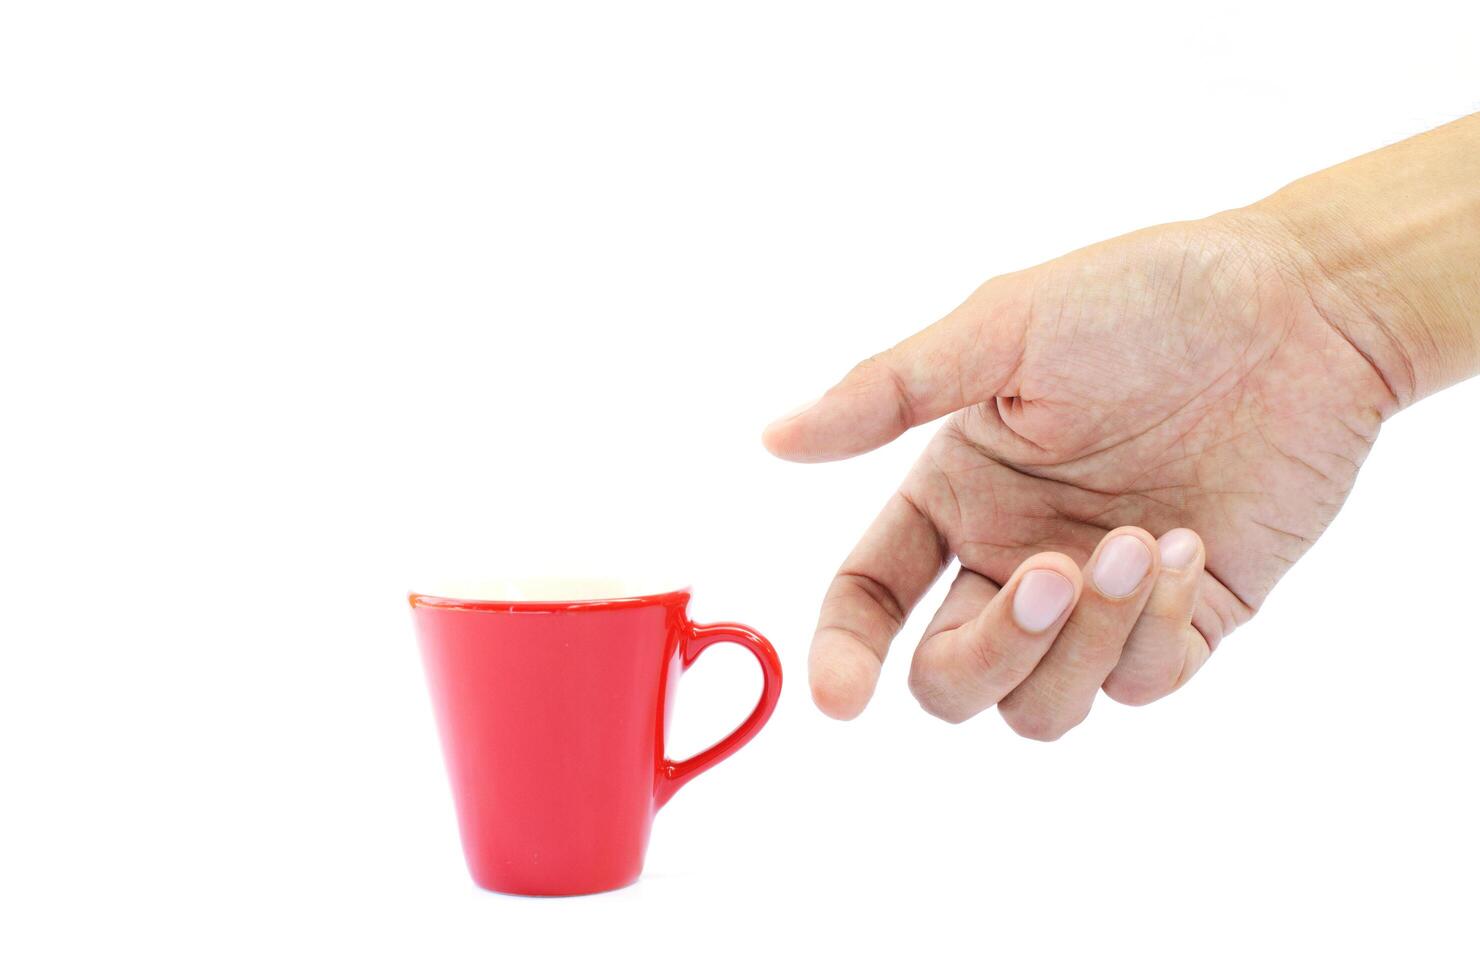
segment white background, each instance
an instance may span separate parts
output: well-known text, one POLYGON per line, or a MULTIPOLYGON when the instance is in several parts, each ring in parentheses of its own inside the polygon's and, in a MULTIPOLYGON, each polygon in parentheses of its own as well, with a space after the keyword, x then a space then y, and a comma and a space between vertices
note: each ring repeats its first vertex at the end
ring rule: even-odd
MULTIPOLYGON (((556 5, 299 3, 6 3, 0 10, 0 966, 4 976, 573 976, 936 975, 1476 975, 1477 933, 1476 502, 1480 381, 1453 389, 1399 416, 1383 433, 1340 520, 1187 690, 1143 710, 1102 701, 1086 724, 1055 745, 1020 741, 992 714, 953 728, 919 712, 903 683, 921 616, 899 641, 872 707, 851 725, 825 720, 806 697, 805 655, 815 609, 831 573, 926 440, 926 430, 855 462, 805 468, 771 460, 757 441, 762 424, 952 307, 981 280, 1127 229, 1244 204, 1305 173, 1480 108, 1480 19, 1470 4, 1387 4, 1380 14, 1244 4, 823 7, 793 4, 556 5), (626 891, 580 900, 520 900, 479 892, 466 877, 403 595, 415 571, 458 563, 495 571, 659 565, 694 585, 696 618, 744 620, 772 636, 789 674, 777 716, 751 747, 681 792, 658 818, 645 879, 626 891)), ((739 720, 759 685, 748 656, 729 646, 709 653, 683 685, 674 748, 698 748, 739 720)))

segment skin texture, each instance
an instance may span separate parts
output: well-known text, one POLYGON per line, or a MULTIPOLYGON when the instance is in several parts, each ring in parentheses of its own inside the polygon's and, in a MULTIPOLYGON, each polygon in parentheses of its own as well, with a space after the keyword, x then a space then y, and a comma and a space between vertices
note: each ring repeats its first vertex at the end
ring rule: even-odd
POLYGON ((1345 500, 1384 420, 1411 401, 1480 371, 1480 116, 1474 116, 1297 182, 1254 206, 1196 221, 1145 229, 988 282, 942 321, 857 366, 819 400, 767 427, 764 444, 781 458, 815 463, 867 452, 917 425, 949 416, 839 571, 824 600, 809 660, 813 698, 825 713, 844 720, 864 710, 891 641, 935 578, 955 561, 960 571, 912 658, 910 688, 927 711, 955 723, 995 705, 1014 731, 1036 739, 1055 740, 1086 717, 1099 689, 1127 704, 1146 704, 1184 685, 1226 635, 1254 615, 1281 577, 1328 527, 1345 500))
POLYGON ((1331 523, 1396 398, 1378 369, 1324 316, 1293 250, 1275 231, 1234 215, 1141 231, 987 283, 950 316, 896 347, 859 365, 819 403, 766 431, 770 450, 795 461, 833 459, 865 451, 947 411, 953 412, 838 575, 825 600, 811 659, 813 695, 825 713, 845 719, 861 711, 872 692, 887 645, 921 595, 954 557, 963 571, 914 658, 911 686, 927 710, 957 722, 1001 700, 1003 717, 1021 734, 1051 740, 1082 720, 1098 687, 1128 703, 1146 703, 1184 684, 1224 636, 1253 615, 1280 577, 1331 523), (1011 670, 1015 685, 964 699, 961 694, 981 673, 981 649, 946 656, 940 630, 978 616, 1020 567, 1057 566, 1080 587, 1083 566, 1108 532, 1125 527, 1156 551, 1154 536, 1183 526, 1199 531, 1207 559, 1184 592, 1183 625, 1116 668, 1149 588, 1131 599, 1135 608, 1112 624, 1080 604, 1075 616, 1092 624, 1065 632, 1011 670))

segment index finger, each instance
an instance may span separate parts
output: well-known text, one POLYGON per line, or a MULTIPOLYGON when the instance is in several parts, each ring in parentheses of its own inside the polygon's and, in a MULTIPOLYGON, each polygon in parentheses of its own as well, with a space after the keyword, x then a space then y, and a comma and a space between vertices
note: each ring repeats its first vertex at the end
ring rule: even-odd
POLYGON ((824 599, 809 658, 810 683, 814 701, 825 714, 838 719, 852 719, 862 711, 872 694, 890 644, 909 614, 950 559, 944 541, 929 516, 902 491, 897 491, 863 536, 834 579, 824 599))

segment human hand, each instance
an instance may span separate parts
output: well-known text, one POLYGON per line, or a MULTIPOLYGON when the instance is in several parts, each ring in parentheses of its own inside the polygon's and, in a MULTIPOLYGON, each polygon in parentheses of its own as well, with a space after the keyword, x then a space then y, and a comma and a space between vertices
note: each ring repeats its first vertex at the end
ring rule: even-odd
POLYGON ((1358 344, 1381 325, 1319 268, 1282 223, 1248 210, 1137 232, 989 282, 935 325, 857 366, 815 404, 768 427, 764 439, 772 453, 796 461, 829 461, 868 451, 927 421, 950 416, 838 573, 824 601, 809 663, 814 700, 831 717, 852 718, 869 701, 891 640, 937 575, 956 557, 961 570, 913 657, 910 686, 926 710, 953 722, 995 705, 1013 730, 1032 738, 1055 739, 1086 717, 1098 689, 1127 704, 1145 704, 1185 684, 1223 637, 1254 614, 1277 581, 1330 525, 1384 421, 1411 393, 1413 378, 1400 358, 1358 344))
POLYGON ((1145 704, 1185 684, 1223 637, 1254 614, 1279 579, 1327 527, 1343 503, 1385 417, 1419 398, 1480 371, 1480 113, 1295 182, 1250 208, 1134 233, 986 283, 944 320, 856 367, 817 402, 769 426, 763 439, 773 453, 799 462, 837 459, 874 449, 916 425, 951 415, 839 572, 826 595, 810 656, 813 699, 834 718, 856 717, 872 695, 887 648, 915 604, 954 557, 962 568, 913 656, 910 686, 927 711, 961 722, 994 704, 1016 732, 1039 739, 1055 739, 1087 716, 1098 688, 1124 703, 1145 704))

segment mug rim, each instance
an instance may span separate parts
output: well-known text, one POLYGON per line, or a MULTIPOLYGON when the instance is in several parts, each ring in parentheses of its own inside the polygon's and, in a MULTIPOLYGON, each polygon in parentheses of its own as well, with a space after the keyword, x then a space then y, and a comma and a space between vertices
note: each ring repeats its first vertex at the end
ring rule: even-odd
POLYGON ((543 612, 614 609, 655 605, 684 605, 690 597, 692 587, 686 585, 659 592, 601 598, 546 600, 512 599, 465 599, 420 592, 413 590, 408 592, 408 602, 413 609, 426 608, 489 612, 543 612))

